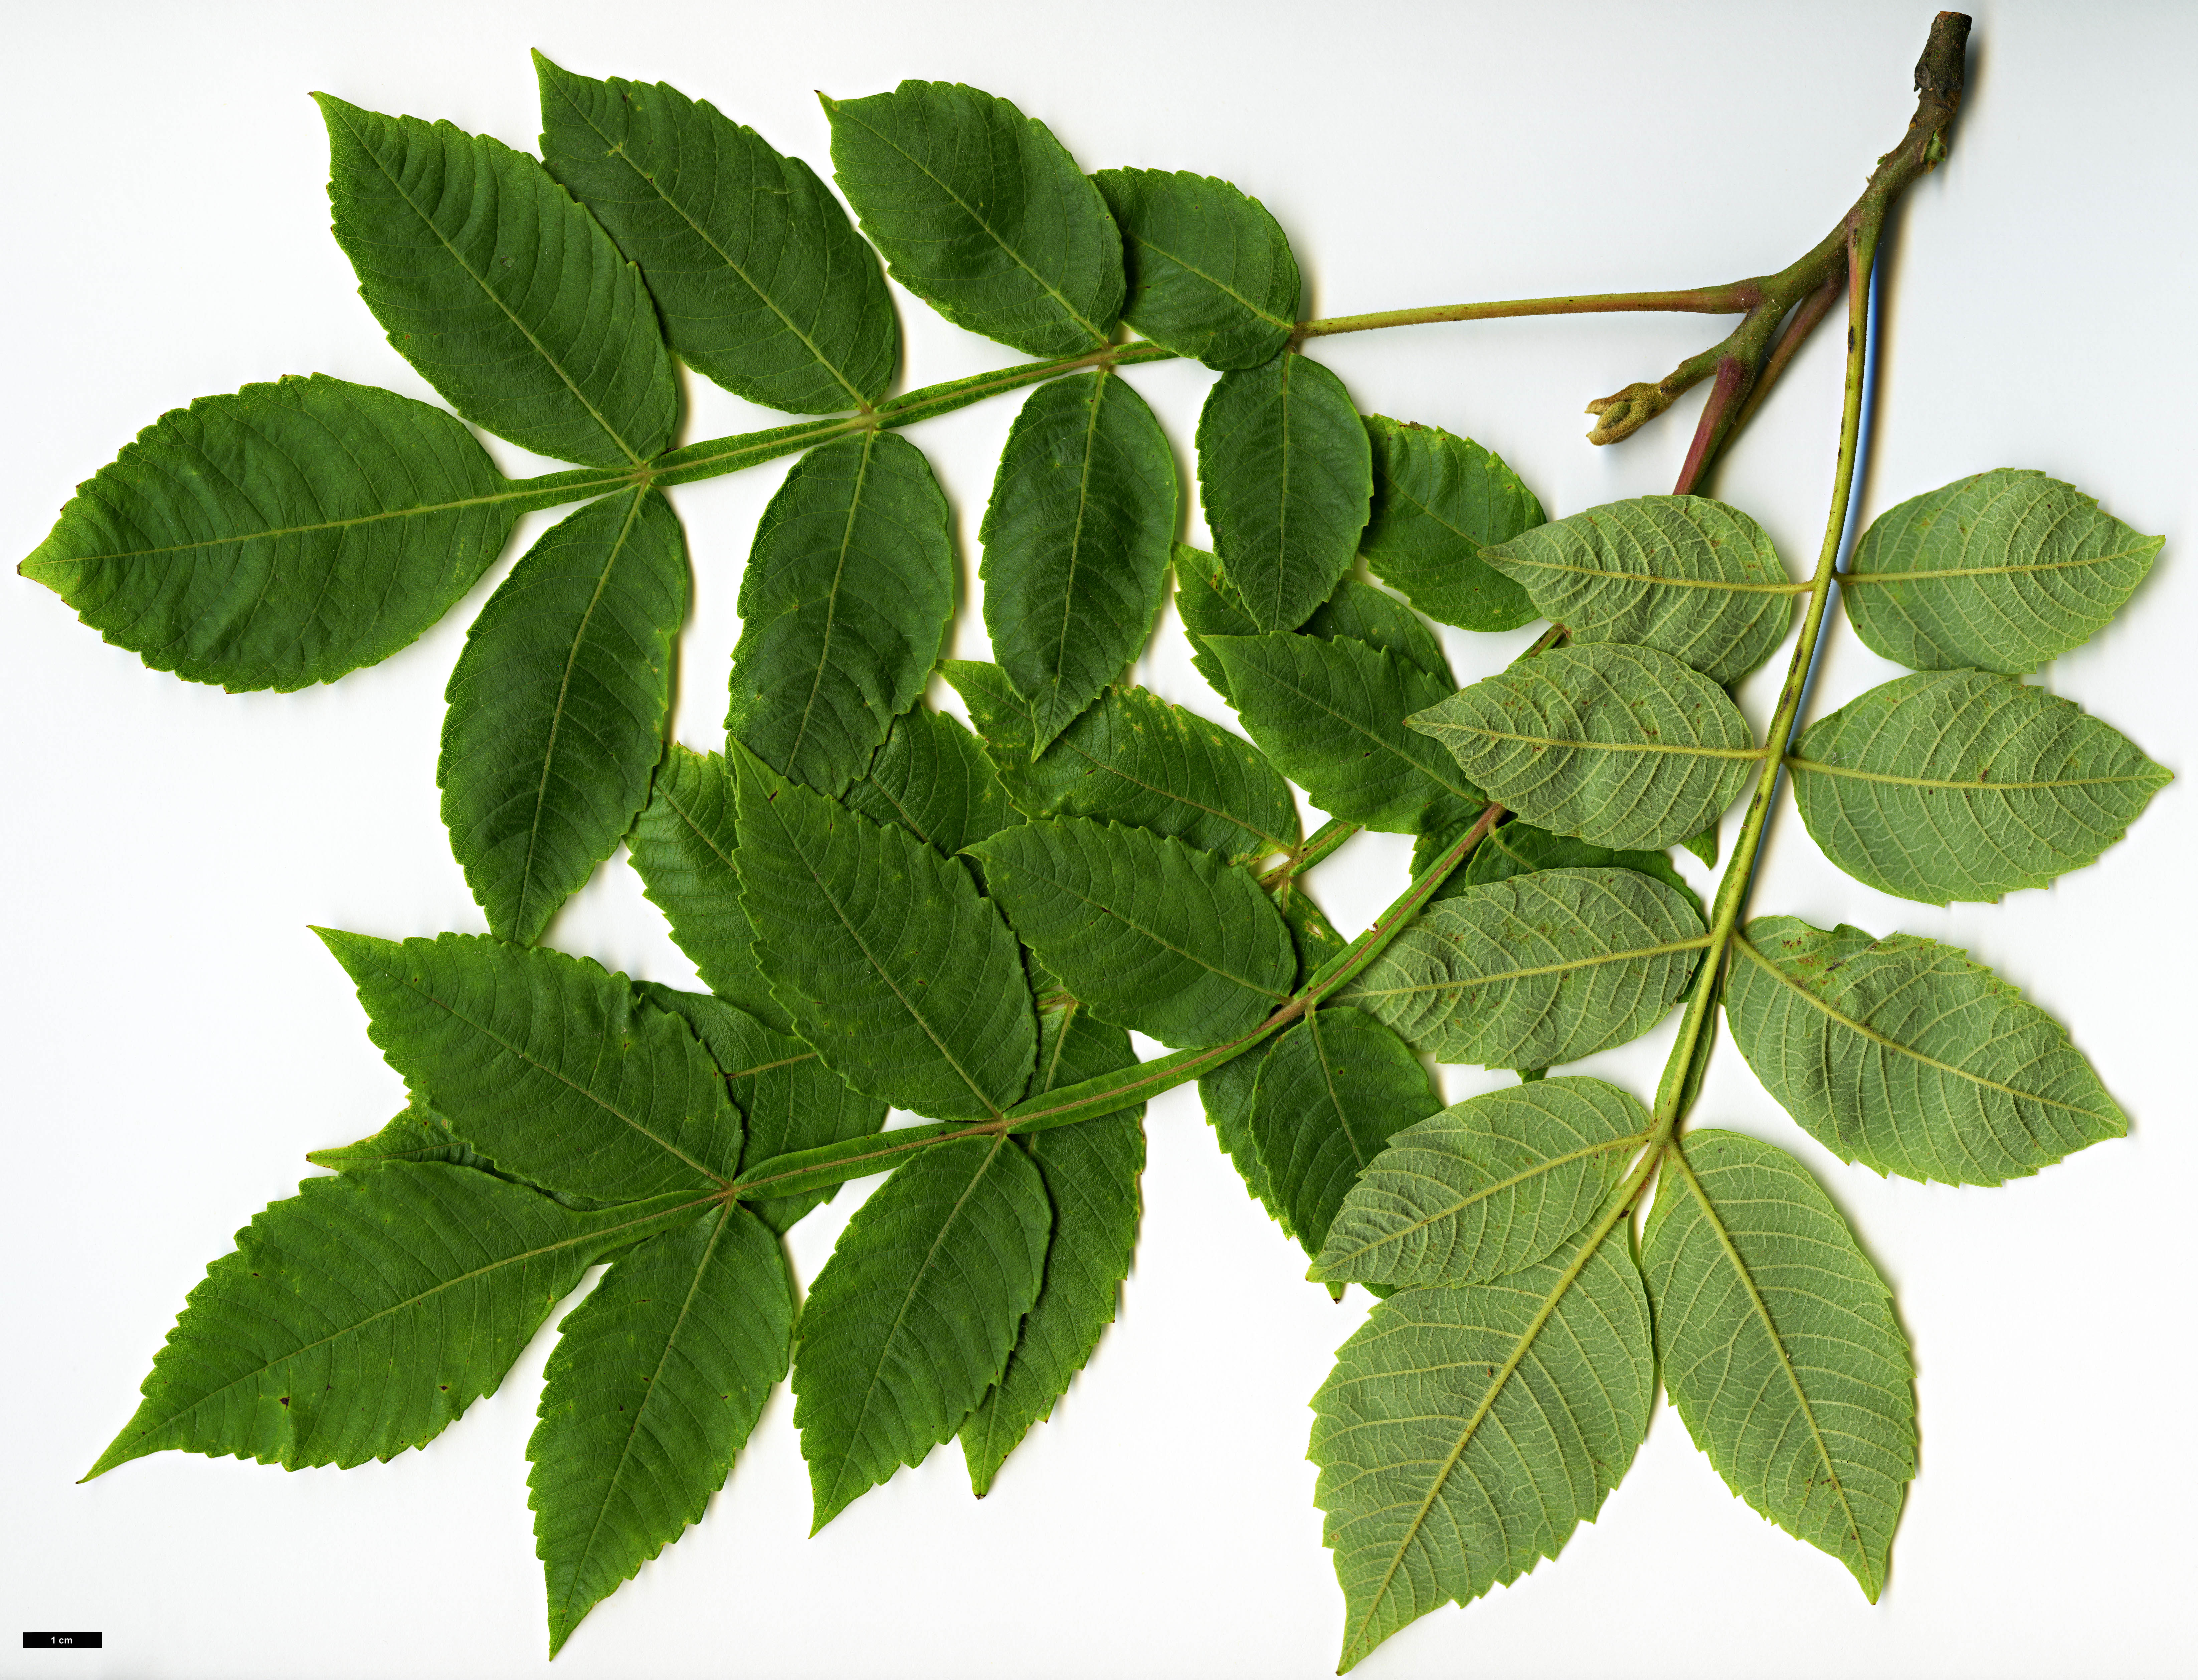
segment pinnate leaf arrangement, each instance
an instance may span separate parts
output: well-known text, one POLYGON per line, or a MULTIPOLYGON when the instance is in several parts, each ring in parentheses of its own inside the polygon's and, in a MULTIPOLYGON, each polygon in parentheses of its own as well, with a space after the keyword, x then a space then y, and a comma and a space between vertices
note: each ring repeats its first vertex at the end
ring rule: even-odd
POLYGON ((1111 1322, 1137 1239, 1147 1099, 1195 1080, 1220 1146, 1326 1287, 1380 1297, 1314 1397, 1311 1452, 1339 1584, 1345 1669, 1409 1623, 1554 1558, 1625 1473, 1661 1388, 1730 1489, 1879 1595, 1917 1446, 1912 1360, 1886 1285, 1826 1189, 1772 1143, 1686 1124, 1718 1012, 1769 1093, 1825 1148, 1884 1175, 1989 1187, 2125 1132, 2125 1117, 2061 1025, 1965 952, 1912 935, 1749 913, 1748 888, 1776 789, 1789 782, 1809 835, 1854 879, 1922 904, 1993 900, 2097 860, 2169 777, 2112 725, 2021 679, 2110 620, 2160 549, 2075 488, 2028 470, 1986 470, 1899 504, 1846 544, 1878 240, 1902 189, 1947 155, 1968 20, 1941 14, 1917 69, 1915 119, 1824 241, 1788 270, 1698 292, 1520 300, 1306 321, 1290 242, 1256 198, 1196 172, 1084 168, 1007 98, 944 82, 829 98, 832 178, 672 87, 591 78, 540 58, 542 154, 324 96, 334 232, 389 340, 450 409, 316 375, 203 398, 161 416, 85 483, 20 571, 152 666, 231 689, 300 689, 391 656, 437 621, 498 557, 521 513, 574 503, 488 597, 452 672, 437 778, 452 850, 491 931, 396 939, 323 929, 410 1106, 253 1219, 194 1289, 96 1475, 160 1449, 344 1467, 421 1447, 498 1382, 591 1265, 608 1270, 559 1325, 528 1456, 552 1655, 593 1607, 704 1514, 776 1383, 790 1378, 817 1523, 953 1439, 980 1496, 1069 1388, 1111 1322), (1592 406, 1607 443, 1714 381, 1678 490, 1556 517, 1482 444, 1358 408, 1311 348, 1327 334, 1442 320, 1654 308, 1741 316, 1711 351, 1592 406), (1754 520, 1697 489, 1805 335, 1837 311, 1849 335, 1839 467, 1821 555, 1798 577, 1754 520), (676 648, 689 598, 677 485, 790 456, 742 571, 724 740, 701 751, 667 738, 676 648), (1020 389, 980 525, 987 662, 947 660, 959 566, 946 494, 905 426, 1020 389), (637 982, 538 943, 559 908, 621 844, 708 993, 637 982), (1313 868, 1361 827, 1415 837, 1410 887, 1358 939, 1340 938, 1306 889, 1313 868), (952 322, 1038 360, 896 395, 902 341, 886 275, 952 322), (1174 451, 1131 370, 1178 358, 1214 369, 1194 456, 1212 553, 1184 547, 1174 451), (1911 671, 1811 722, 1803 701, 1835 590, 1857 636, 1911 671), (1127 680, 1169 599, 1239 732, 1127 680), (761 433, 682 444, 676 363, 796 419, 761 433), (1652 1099, 1559 1070, 1678 1013, 1677 1043, 1652 1099), (781 1238, 846 1180, 884 1174, 804 1293, 781 1238), (1527 654, 1461 689, 1428 621, 1486 632, 1549 621, 1527 654), (1744 800, 1736 844, 1707 904, 1671 864, 1744 800), (1443 1107, 1428 1061, 1518 1070, 1521 1084, 1443 1107), (1786 678, 1760 733, 1728 692, 1785 648, 1786 678), (508 480, 468 426, 573 464, 508 480))

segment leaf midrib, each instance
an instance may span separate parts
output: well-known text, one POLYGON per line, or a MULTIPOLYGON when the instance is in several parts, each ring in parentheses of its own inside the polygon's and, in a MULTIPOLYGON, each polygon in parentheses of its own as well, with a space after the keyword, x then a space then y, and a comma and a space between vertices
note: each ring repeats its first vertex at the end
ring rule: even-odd
POLYGON ((810 692, 802 706, 799 724, 787 756, 789 771, 800 762, 800 751, 822 689, 823 675, 830 666, 831 648, 835 630, 840 589, 859 517, 877 434, 874 430, 862 434, 860 462, 850 497, 834 569, 824 601, 825 617, 810 692))
POLYGON ((1986 567, 1918 569, 1909 571, 1842 572, 1836 574, 1841 587, 1869 583, 1898 583, 1951 578, 2017 575, 2098 566, 2155 554, 2164 544, 2164 538, 2150 538, 2136 546, 2096 555, 2067 560, 1986 567))
POLYGON ((1055 745, 1079 757, 1098 771, 1110 774, 1135 788, 1227 823, 1257 839, 1267 851, 1286 852, 1292 851, 1295 844, 1267 834, 1253 823, 1225 809, 1203 803, 1176 790, 1132 775, 1116 761, 1102 759, 1065 735, 1055 745))
POLYGON ((1143 235, 1125 230, 1125 239, 1148 247, 1236 301, 1257 317, 1287 331, 1294 329, 1295 323, 1273 313, 1230 284, 1193 263, 1177 252, 1143 235))
POLYGON ((2164 783, 2170 773, 2156 767, 2152 772, 2129 775, 2088 776, 2046 781, 2009 782, 1908 776, 1837 765, 1789 755, 1784 761, 1788 770, 1799 773, 1818 773, 1835 777, 1930 789, 1986 793, 2050 790, 2062 788, 2131 783, 2164 783))
POLYGON ((1562 747, 1578 751, 1631 752, 1691 757, 1756 760, 1768 756, 1767 747, 1724 748, 1649 742, 1620 742, 1578 740, 1526 735, 1495 730, 1484 725, 1443 722, 1426 732, 1449 731, 1501 741, 1511 741, 1538 747, 1562 747))
POLYGON ((1096 369, 1092 392, 1089 404, 1066 574, 1061 584, 1061 619, 1053 660, 1045 723, 1054 733, 1034 743, 1032 756, 1044 750, 1072 718, 1055 722, 1074 606, 1074 588, 1080 560, 1085 520, 1090 500, 1090 480, 1100 416, 1108 387, 1110 369, 1096 369))
POLYGON ((1651 573, 1631 573, 1598 567, 1538 559, 1491 550, 1488 556, 1492 563, 1625 582, 1637 582, 1655 586, 1739 594, 1801 595, 1811 593, 1815 586, 1810 583, 1759 584, 1709 578, 1678 578, 1651 573))

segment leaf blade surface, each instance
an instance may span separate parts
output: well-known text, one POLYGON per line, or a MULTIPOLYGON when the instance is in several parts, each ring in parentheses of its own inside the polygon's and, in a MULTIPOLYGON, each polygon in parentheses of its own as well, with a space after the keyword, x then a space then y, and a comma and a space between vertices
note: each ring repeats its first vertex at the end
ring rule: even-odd
POLYGON ((1374 487, 1371 514, 1360 546, 1371 570, 1433 619, 1473 631, 1496 631, 1517 628, 1536 617, 1536 608, 1522 585, 1488 562, 1486 551, 1542 524, 1545 515, 1539 502, 1501 459, 1472 441, 1437 428, 1367 415, 1374 487))
POLYGON ((1694 1131, 1666 1169, 1678 1181, 1657 1195, 1642 1246, 1666 1384, 1691 1435, 1734 1491, 1774 1523, 1845 1562, 1872 1602, 1877 1598, 1906 1485, 1915 1472, 1916 1431, 1911 1360, 1887 1288, 1833 1204, 1801 1165, 1771 1146, 1733 1132, 1694 1131))
POLYGON ((1970 670, 1916 674, 1881 685, 1807 728, 1788 761, 1805 824, 1827 856, 1849 875, 1879 890, 1922 902, 1992 901, 2009 891, 2047 886, 2056 876, 2091 863, 2124 833, 2170 776, 2123 735, 2068 701, 2006 677, 1970 670))
POLYGON ((2101 1139, 2126 1136, 2128 1122, 2060 1024, 1962 950, 1908 934, 1878 939, 1849 925, 1828 932, 1788 916, 1757 918, 1739 940, 1724 1001, 1736 1042, 1769 1091, 1812 1136, 1839 1155, 1882 1172, 1953 1183, 1995 1184, 2029 1174, 2101 1139))
POLYGON ((397 349, 458 412, 490 431, 540 454, 593 466, 638 466, 667 447, 677 417, 677 390, 654 310, 637 270, 625 263, 599 224, 530 156, 446 123, 381 115, 318 93, 329 137, 334 233, 359 277, 361 294, 397 349))
POLYGON ((1283 348, 1294 328, 1303 289, 1300 270, 1280 227, 1260 203, 1224 181, 1185 171, 1119 168, 1100 171, 1092 177, 1121 231, 1129 281, 1124 321, 1146 339, 1220 370, 1241 369, 1264 363, 1283 348))
POLYGON ((161 416, 79 489, 20 572, 54 590, 108 642, 136 653, 151 667, 230 689, 296 690, 376 662, 409 644, 452 607, 503 549, 525 494, 503 478, 462 423, 439 409, 387 392, 314 374, 203 398, 161 416))

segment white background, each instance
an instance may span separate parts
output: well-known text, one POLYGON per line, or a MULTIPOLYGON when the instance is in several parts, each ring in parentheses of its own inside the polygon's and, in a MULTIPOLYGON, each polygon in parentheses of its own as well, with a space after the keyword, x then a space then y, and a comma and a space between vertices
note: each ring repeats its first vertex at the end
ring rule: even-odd
MULTIPOLYGON (((2168 1676, 2194 1663, 2191 1421, 2192 949, 2193 597, 2198 9, 1979 3, 1972 88, 1949 165, 1910 194, 1894 247, 1867 514, 1977 469, 2026 465, 2073 481, 2168 549, 2122 620, 2038 679, 2126 731, 2183 777, 2098 865, 2002 905, 1934 909, 1883 898, 1832 872, 1785 811, 1754 905, 1962 945, 2066 1021, 2132 1118, 2133 1135, 1999 1191, 1883 1182, 1816 1148, 1723 1047, 1696 1116, 1791 1147, 1817 1170, 1894 1284, 1918 1359, 1923 1450, 1883 1602, 1730 1497, 1667 1410, 1601 1519, 1517 1586, 1421 1620, 1366 1663, 1366 1676, 2168 1676)), ((98 5, 8 8, 0 551, 27 553, 68 494, 142 427, 192 397, 311 369, 433 397, 382 340, 326 227, 324 142, 309 89, 533 144, 532 45, 579 72, 672 80, 827 168, 827 126, 809 90, 862 96, 910 75, 969 80, 1046 120, 1084 164, 1197 168, 1259 195, 1294 238, 1317 315, 1480 298, 1708 283, 1777 268, 1817 241, 1903 129, 1929 5, 1023 4, 98 5)), ((311 921, 394 936, 482 926, 445 845, 433 780, 443 682, 506 558, 440 627, 386 664, 306 695, 230 696, 144 670, 27 582, 0 588, 9 1265, 1 1342, 0 1674, 154 1677, 524 1676, 542 1672, 543 1619, 521 1457, 549 1338, 429 1450, 343 1474, 163 1454, 73 1486, 119 1426, 186 1289, 315 1148, 371 1131, 401 1101, 311 921), (103 1629, 102 1654, 18 1652, 17 1628, 103 1629)), ((1342 1616, 1311 1499, 1305 1403, 1364 1302, 1333 1305, 1239 1187, 1185 1089, 1153 1105, 1145 1229, 1119 1324, 980 1506, 951 1447, 863 1499, 817 1538, 782 1389, 706 1521, 592 1615, 558 1663, 564 1676, 1317 1676, 1331 1668, 1342 1616)), ((1724 329, 1703 317, 1610 317, 1415 328, 1320 345, 1362 407, 1467 433, 1503 453, 1555 514, 1671 485, 1700 398, 1616 449, 1584 444, 1585 400, 1661 372, 1724 329)), ((1795 367, 1714 487, 1765 520, 1797 573, 1814 557, 1832 462, 1839 373, 1835 328, 1795 367)), ((717 737, 741 557, 783 463, 676 491, 697 577, 677 730, 698 747, 717 737)), ((619 854, 555 923, 550 942, 650 979, 695 983, 619 854)), ((915 430, 954 500, 972 597, 957 651, 977 654, 974 530, 1013 404, 996 402, 915 430)), ((1315 877, 1338 922, 1354 931, 1402 884, 1402 841, 1360 840, 1315 877)), ((909 386, 1017 360, 904 299, 909 386)), ((1133 373, 1187 456, 1208 374, 1180 363, 1133 373)), ((1816 712, 1891 676, 1838 625, 1816 712)), ((1212 713, 1168 619, 1143 679, 1212 713)), ((693 381, 689 439, 772 420, 693 381)), ((795 1231, 796 1267, 813 1277, 862 1185, 795 1231)), ((1583 1067, 1650 1090, 1670 1030, 1583 1067)), ((1462 681, 1492 671, 1531 635, 1448 638, 1462 681)), ((1445 1069, 1452 1098, 1509 1078, 1445 1069)), ((509 471, 546 467, 491 439, 509 471)))

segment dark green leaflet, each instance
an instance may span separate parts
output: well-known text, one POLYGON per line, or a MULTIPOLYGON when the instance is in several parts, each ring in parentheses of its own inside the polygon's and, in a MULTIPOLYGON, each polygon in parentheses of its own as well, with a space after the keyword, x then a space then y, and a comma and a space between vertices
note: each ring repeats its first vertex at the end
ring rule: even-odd
POLYGON ((1791 582, 1766 532, 1748 515, 1707 497, 1654 495, 1613 503, 1536 527, 1487 552, 1489 563, 1526 588, 1539 614, 1567 627, 1573 644, 1614 642, 1654 648, 1672 655, 1722 684, 1730 685, 1759 666, 1788 632, 1800 587, 1791 582))
POLYGON ((1370 569, 1430 617, 1470 630, 1492 631, 1517 628, 1537 615, 1524 587, 1487 563, 1483 552, 1544 521, 1540 503, 1500 459, 1475 443, 1437 428, 1368 415, 1374 490, 1371 515, 1360 546, 1370 569))
POLYGON ((975 737, 956 719, 920 705, 897 718, 863 778, 850 785, 844 799, 850 807, 879 823, 898 823, 946 857, 1019 820, 997 776, 975 737))
POLYGON ((1650 1117, 1636 1098, 1599 1079, 1561 1076, 1486 1094, 1441 1111, 1394 1135, 1343 1200, 1312 1271, 1316 1278, 1428 1286, 1490 1280, 1540 1262, 1589 1223, 1622 1177, 1632 1155, 1651 1132, 1650 1117))
POLYGON ((1259 1070, 1272 1049, 1272 1038, 1236 1056, 1199 1078, 1197 1087, 1204 1112, 1218 1145, 1236 1169, 1247 1191, 1279 1224, 1285 1214, 1251 1128, 1251 1113, 1259 1070))
POLYGON ((1349 569, 1366 520, 1371 491, 1369 455, 1364 427, 1340 381, 1329 369, 1293 352, 1253 370, 1224 374, 1203 406, 1196 439, 1201 502, 1221 565, 1244 608, 1262 631, 1285 631, 1302 623, 1349 569))
POLYGON ((599 1212, 574 1212, 538 1192, 458 1165, 398 1161, 369 1171, 305 1181, 296 1197, 271 1204, 237 1235, 238 1250, 215 1261, 192 1292, 143 1386, 144 1402, 90 1473, 93 1476, 152 1451, 172 1449, 281 1464, 352 1466, 424 1445, 497 1384, 550 1311, 597 1259, 699 1212, 701 1197, 684 1191, 599 1212))
POLYGON ((1655 849, 1675 844, 1697 833, 1740 794, 1762 757, 1741 713, 1717 684, 1667 654, 1619 643, 1555 648, 1518 667, 1483 680, 1410 719, 1410 727, 1435 737, 1489 794, 1535 824, 1615 849, 1655 849))
POLYGON ((394 393, 318 375, 247 386, 233 395, 208 396, 165 415, 77 491, 49 535, 21 564, 22 574, 54 590, 91 627, 156 669, 235 690, 303 689, 389 656, 440 619, 502 550, 526 494, 503 478, 461 421, 437 409, 394 393))
POLYGON ((1093 177, 1122 232, 1130 288, 1123 319, 1142 336, 1218 369, 1245 369, 1265 363, 1283 348, 1295 323, 1302 291, 1300 274, 1282 231, 1261 204, 1224 181, 1189 172, 1121 168, 1100 171, 1093 177))
POLYGON ((1397 1035, 1371 1016, 1349 1007, 1314 1010, 1279 1036, 1260 1064, 1250 1111, 1250 1131, 1285 1226, 1312 1259, 1320 1254, 1332 1221, 1358 1175, 1379 1156, 1391 1136, 1434 1112, 1440 1106, 1416 1057, 1397 1035))
POLYGON ((555 526, 523 557, 475 619, 451 677, 437 778, 453 850, 495 933, 525 945, 538 939, 561 904, 616 847, 647 799, 671 702, 673 646, 689 606, 688 556, 679 525, 660 492, 636 491, 590 503, 555 526))
POLYGON ((1254 1025, 1288 997, 1294 979, 1295 960, 1287 928, 1252 876, 1166 835, 1086 819, 1058 817, 1009 828, 972 849, 1018 933, 1056 977, 1100 1017, 1177 1046, 1218 1043, 1254 1025))
POLYGON ((538 1426, 528 1444, 530 1503, 545 1574, 552 1657, 584 1615, 701 1516, 753 1428, 770 1391, 788 1369, 794 1311, 791 1280, 776 1237, 747 1211, 730 1204, 712 1207, 701 1219, 652 1237, 618 1257, 596 1289, 563 1322, 547 1367, 538 1426))
POLYGON ((1026 399, 1009 434, 980 531, 985 620, 997 660, 1030 706, 1038 748, 1050 744, 1131 662, 1148 638, 1163 598, 1178 508, 1173 457, 1157 420, 1135 390, 1110 371, 1098 370, 1040 385, 1026 399))
POLYGON ((1679 892, 1631 869, 1555 868, 1475 887, 1426 910, 1369 968, 1352 996, 1415 1046, 1445 1061, 1534 1069, 1577 1060, 1646 1032, 1677 1000, 1708 942, 1698 907, 1679 892))
POLYGON ((523 1184, 577 1212, 594 1212, 619 1205, 605 1199, 547 1189, 497 1167, 491 1160, 463 1140, 439 1114, 416 1100, 375 1132, 349 1145, 307 1152, 306 1160, 339 1173, 370 1171, 393 1162, 442 1162, 486 1172, 508 1182, 523 1184))
MULTIPOLYGON (((1019 1142, 1037 1165, 1053 1209, 1054 1225, 1039 1294, 1023 1320, 1003 1373, 961 1428, 960 1437, 974 1493, 984 1497, 1005 1458, 1034 1424, 1046 1420, 1114 1319, 1134 1250, 1140 1216, 1139 1178, 1146 1158, 1142 1102, 1122 1112, 1039 1133, 1019 1142)), ((1044 1012, 1034 1091, 1050 1090, 1134 1065, 1136 1058, 1125 1032, 1096 1020, 1087 1010, 1073 1004, 1044 1012)))
POLYGON ((1190 648, 1193 666, 1224 700, 1235 704, 1226 672, 1207 643, 1209 637, 1258 635, 1262 628, 1245 607, 1223 574, 1215 555, 1179 543, 1173 549, 1175 574, 1178 581, 1177 607, 1190 648))
POLYGON ((546 1188, 613 1200, 722 1185, 736 1173, 741 1141, 741 1118, 727 1100, 721 1075, 682 1021, 634 1005, 628 982, 587 960, 480 937, 449 934, 397 943, 325 928, 317 932, 357 985, 374 1043, 418 1095, 449 1119, 457 1135, 507 1171, 546 1188))
POLYGON ((2058 1023, 1960 950, 1900 933, 1881 940, 1848 925, 1829 932, 1783 916, 1756 919, 1736 945, 1724 1000, 1735 1039, 1765 1087, 1811 1135, 1844 1159, 1912 1177, 1988 1185, 2032 1173, 2097 1140, 2126 1135, 2128 1122, 2058 1023))
POLYGON ((2144 536, 2099 509, 2094 498, 2038 472, 2003 469, 1968 477, 1894 507, 1872 522, 1842 579, 1841 599, 1857 633, 1874 651, 1918 670, 1969 666, 2018 675, 2079 645, 2106 624, 2147 576, 2165 538, 2144 536))
POLYGON ((1487 799, 1439 744, 1406 727, 1406 718, 1441 703, 1449 686, 1405 660, 1358 641, 1299 635, 1212 637, 1206 645, 1227 673, 1230 693, 1247 731, 1282 772, 1301 785, 1323 811, 1381 830, 1405 833, 1439 828, 1459 833, 1478 815, 1487 799))
POLYGON ((1606 1240, 1583 1259, 1573 1251, 1491 1282, 1409 1290, 1381 1302, 1340 1352, 1335 1369, 1317 1395, 1310 1457, 1322 1468, 1316 1494, 1347 1608, 1340 1669, 1347 1670, 1393 1632, 1445 1602, 1466 1603, 1556 1554, 1580 1521, 1590 1520, 1630 1464, 1647 1428, 1655 1375, 1647 1299, 1622 1240, 1606 1240))
POLYGON ((915 447, 893 433, 870 432, 819 446, 799 460, 764 514, 741 581, 738 604, 743 626, 733 659, 727 732, 781 772, 836 795, 863 770, 896 716, 914 703, 945 642, 954 602, 954 560, 947 505, 927 462, 915 447))
POLYGON ((792 1021, 772 996, 755 957, 753 930, 740 903, 735 789, 730 768, 722 754, 698 754, 673 741, 658 768, 653 790, 630 835, 630 856, 648 898, 665 914, 675 941, 695 965, 710 990, 781 1032, 792 1032, 792 1021))
POLYGON ((1790 760, 1797 802, 1812 838, 1844 871, 1881 890, 1928 903, 1995 899, 2009 890, 2047 886, 2056 876, 2089 863, 2118 839, 2171 776, 2125 737, 2067 701, 2010 678, 1971 670, 1917 674, 1882 685, 1808 727, 1790 760))
POLYGON ((1038 356, 1071 355, 1103 346, 1122 306, 1124 285, 1120 237, 1096 190, 1050 132, 1009 102, 962 84, 908 80, 889 93, 844 101, 825 98, 836 178, 895 279, 956 323, 1038 356))
POLYGON ((358 274, 363 297, 398 349, 458 412, 490 431, 543 455, 596 466, 638 466, 669 445, 677 417, 677 391, 654 308, 637 272, 625 262, 600 225, 529 156, 445 123, 375 114, 324 94, 316 96, 329 128, 334 235, 358 274))
POLYGON ((664 84, 590 78, 566 71, 535 53, 542 97, 544 160, 549 171, 588 206, 648 281, 672 346, 691 368, 750 400, 797 413, 827 414, 870 405, 887 392, 899 360, 899 328, 875 259, 814 171, 801 160, 782 156, 754 131, 664 84))
POLYGON ((900 1167, 858 1209, 811 1288, 801 1318, 793 1381, 803 1455, 809 1463, 816 1532, 856 1497, 957 1433, 1003 1373, 1020 1324, 1038 1297, 1053 1215, 1040 1171, 1015 1140, 995 1137, 949 1142, 924 1151, 900 1167))
POLYGON ((1030 818, 1055 815, 1098 817, 1176 836, 1193 846, 1238 860, 1288 852, 1300 839, 1300 820, 1286 781, 1259 751, 1230 731, 1140 687, 1110 689, 1043 753, 1031 757, 1027 713, 995 666, 948 660, 943 671, 968 705, 1009 799, 1030 818))
POLYGON ((1354 639, 1390 654, 1423 671, 1449 689, 1457 686, 1439 640, 1427 624, 1410 607, 1377 588, 1346 576, 1331 596, 1304 623, 1303 632, 1328 640, 1354 639))
POLYGON ((1037 1047, 1033 1004, 1015 944, 993 904, 980 896, 968 870, 895 825, 880 825, 798 785, 778 781, 750 758, 738 767, 741 901, 756 928, 759 961, 798 1032, 850 1085, 902 1107, 942 1119, 991 1118, 1009 1107, 1026 1092, 1037 1047))
MULTIPOLYGON (((884 1101, 858 1093, 830 1070, 805 1041, 768 1027, 751 1014, 717 997, 683 991, 649 982, 636 982, 635 991, 652 1005, 679 1015, 696 1034, 724 1078, 729 1096, 743 1117, 742 1166, 750 1166, 779 1155, 875 1133, 883 1125, 887 1112, 884 1101)), ((837 1191, 835 1188, 746 1204, 773 1231, 782 1232, 837 1191)))
POLYGON ((1690 1433, 1733 1491, 1773 1522, 1845 1562, 1873 1602, 1882 1585, 1893 1528, 1916 1462, 1913 1365, 1885 1285, 1836 1209, 1805 1168, 1775 1147, 1733 1132, 1694 1131, 1679 1155, 1668 1158, 1641 1245, 1666 1385, 1690 1433))

